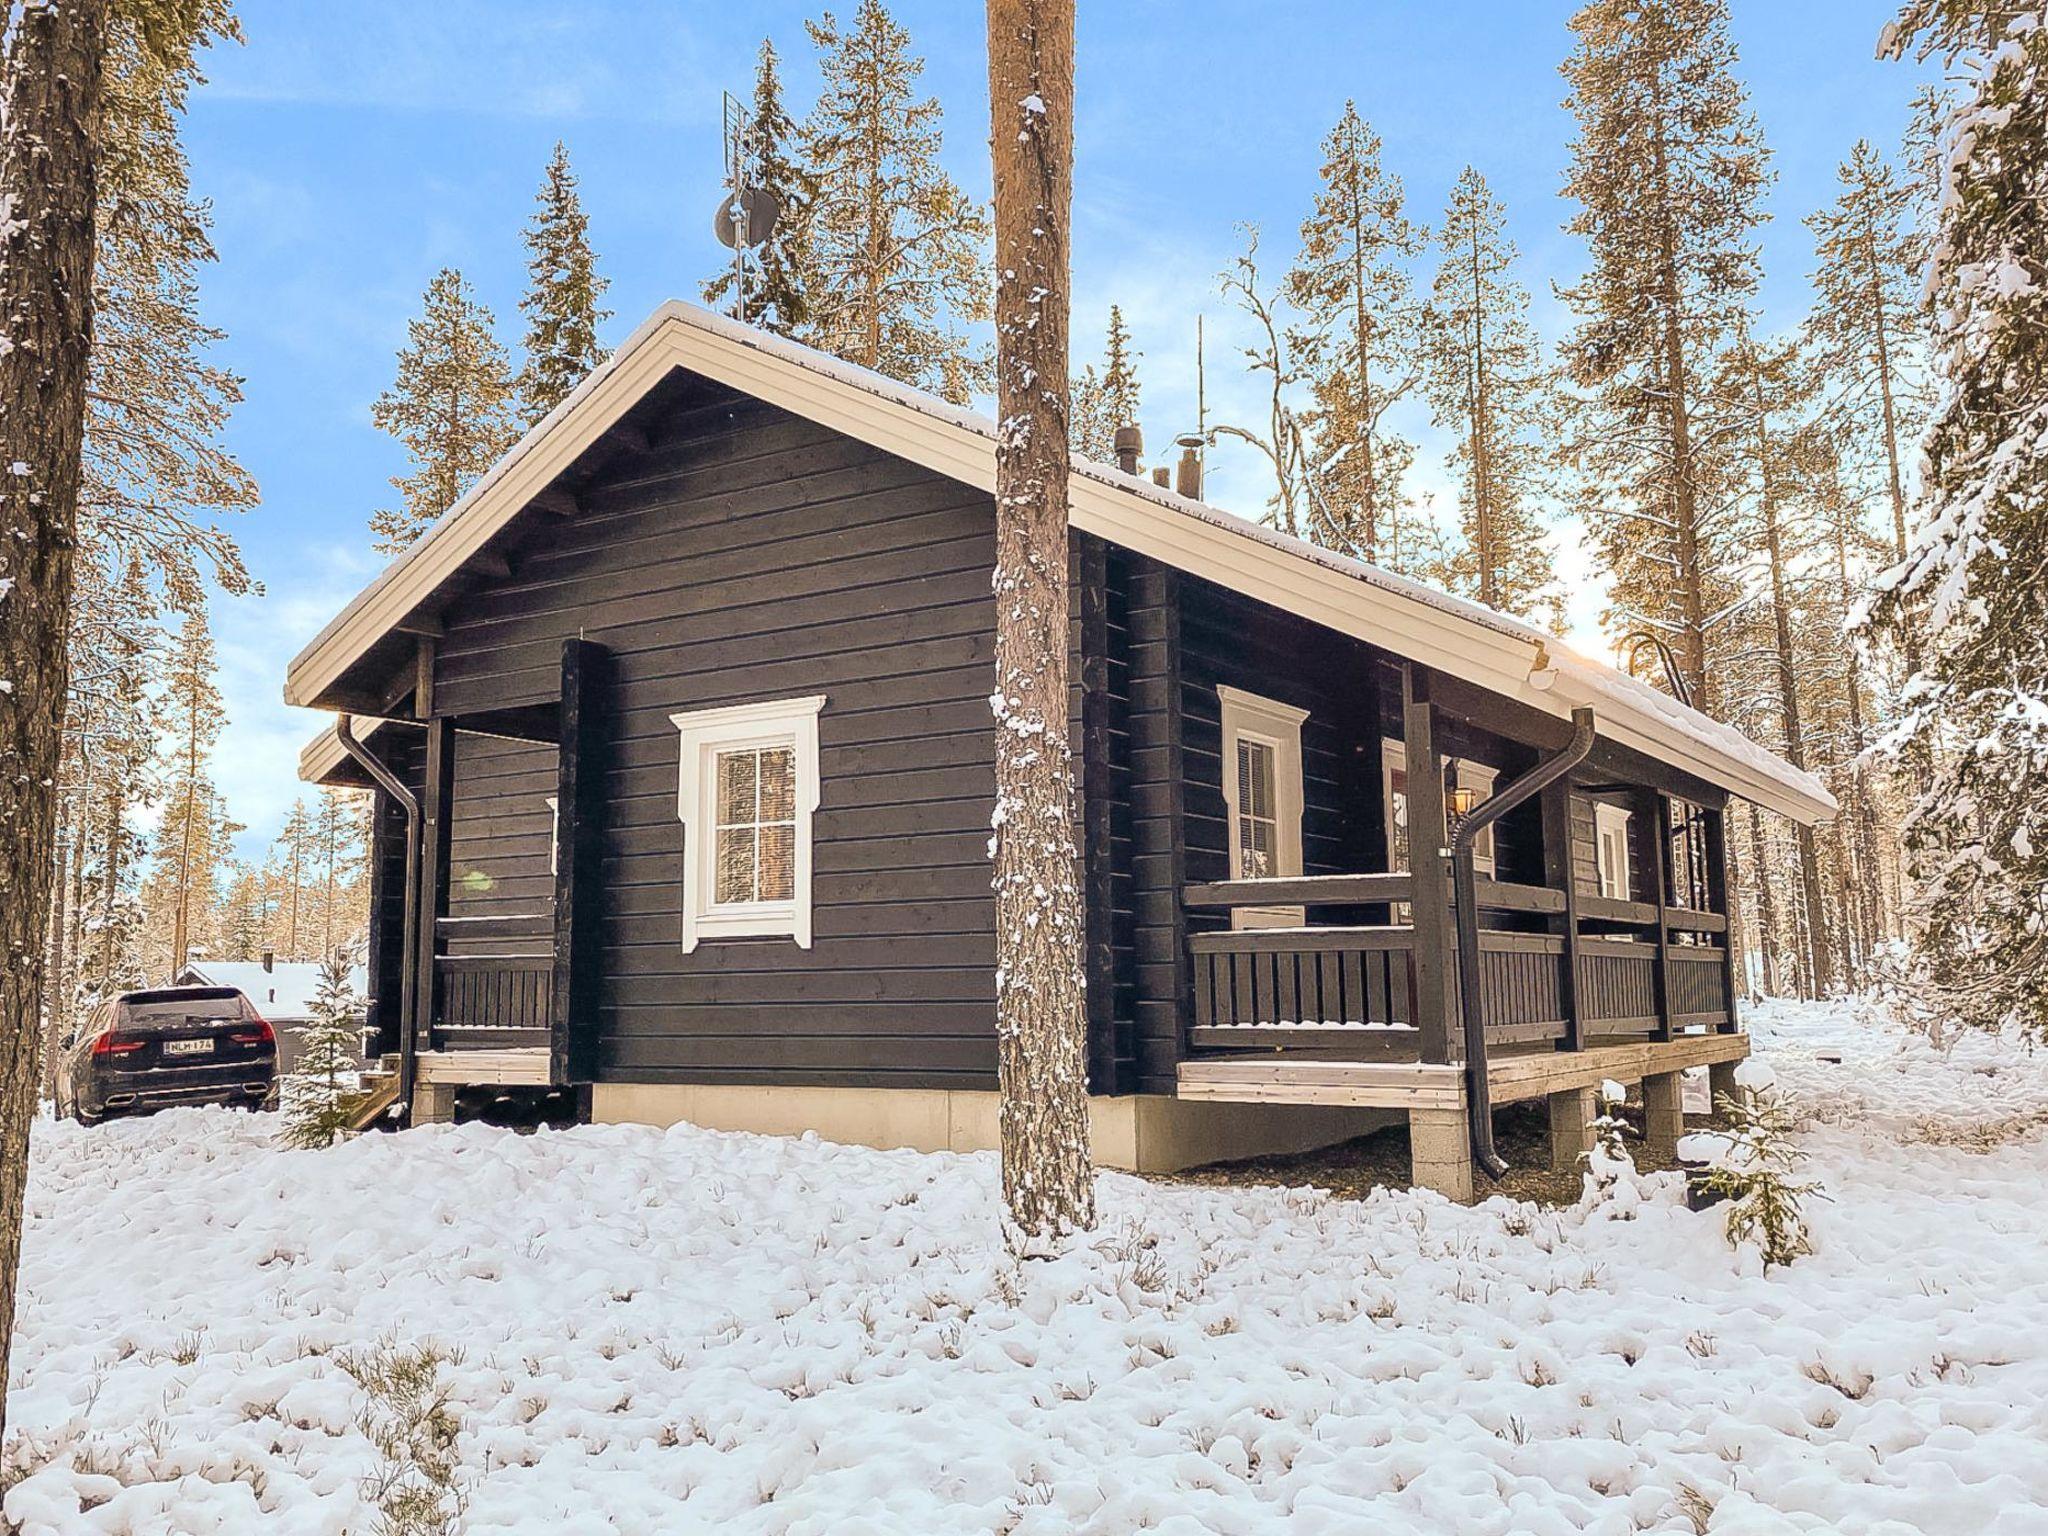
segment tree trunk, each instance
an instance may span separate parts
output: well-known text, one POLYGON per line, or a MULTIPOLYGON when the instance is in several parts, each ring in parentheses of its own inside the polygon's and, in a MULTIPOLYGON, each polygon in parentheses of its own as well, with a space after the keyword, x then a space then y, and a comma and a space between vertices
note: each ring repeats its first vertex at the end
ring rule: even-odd
POLYGON ((1757 899, 1757 939, 1758 981, 1766 995, 1777 995, 1778 989, 1775 900, 1763 833, 1761 812, 1751 805, 1748 809, 1752 861, 1757 899))
MULTIPOLYGON (((1673 218, 1668 198, 1662 198, 1658 230, 1658 299, 1663 309, 1662 348, 1670 442, 1676 571, 1682 617, 1680 662, 1696 705, 1712 714, 1706 647, 1706 609, 1691 427, 1682 291, 1673 218)), ((1658 115, 1654 161, 1660 190, 1668 185, 1660 70, 1655 108, 1658 115)))
POLYGON ((48 910, 57 777, 67 695, 72 572, 83 443, 87 369, 91 343, 96 198, 95 153, 101 129, 107 0, 28 0, 16 23, 5 66, 6 132, 0 143, 0 184, 12 200, 11 218, 0 238, 0 331, 12 345, 0 352, 0 463, 12 467, 0 477, 0 580, 9 584, 0 605, 0 688, 0 838, 10 853, 0 864, 0 1233, 0 1438, 4 1438, 4 1386, 14 1325, 29 1136, 37 1082, 43 924, 48 910))
POLYGON ((1041 1238, 1093 1225, 1094 1207, 1087 1104, 1082 912, 1073 824, 1068 715, 1068 360, 1074 44, 1074 0, 988 0, 997 286, 996 307, 998 416, 996 618, 996 798, 993 845, 997 927, 997 1001, 1003 1185, 1014 1237, 1041 1238))
MULTIPOLYGON (((1806 768, 1802 718, 1797 683, 1797 664, 1791 631, 1780 521, 1760 364, 1752 349, 1749 359, 1752 377, 1761 511, 1763 516, 1772 595, 1777 675, 1787 759, 1798 770, 1806 768)), ((1804 932, 1799 935, 1804 974, 1811 977, 1811 993, 1825 995, 1832 983, 1827 917, 1814 829, 1798 822, 1795 833, 1805 904, 1804 932)))

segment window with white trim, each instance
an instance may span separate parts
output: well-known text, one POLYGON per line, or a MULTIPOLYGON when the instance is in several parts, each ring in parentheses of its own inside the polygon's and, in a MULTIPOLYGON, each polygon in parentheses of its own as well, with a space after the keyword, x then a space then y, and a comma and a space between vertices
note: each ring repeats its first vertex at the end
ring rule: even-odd
MULTIPOLYGON (((1383 814, 1389 872, 1407 872, 1410 868, 1406 745, 1400 738, 1382 738, 1383 814)), ((1494 793, 1498 770, 1463 758, 1452 763, 1442 759, 1446 784, 1447 836, 1455 832, 1458 818, 1476 808, 1494 793)), ((1474 845, 1474 868, 1479 874, 1490 878, 1496 874, 1494 827, 1490 825, 1482 829, 1474 845)))
MULTIPOLYGON (((1497 769, 1459 758, 1456 763, 1455 779, 1448 805, 1449 834, 1455 835, 1459 821, 1492 796, 1497 779, 1497 769)), ((1497 870, 1495 851, 1495 824, 1489 824, 1480 830, 1473 843, 1473 864, 1476 873, 1487 878, 1495 877, 1497 870)))
POLYGON ((825 697, 813 696, 672 715, 681 737, 678 813, 685 826, 683 948, 688 953, 704 938, 789 936, 805 949, 811 946, 812 817, 819 800, 818 719, 825 697))
MULTIPOLYGON (((1227 814, 1230 879, 1284 878, 1302 874, 1303 779, 1300 732, 1308 711, 1224 685, 1218 687, 1223 740, 1222 787, 1227 814)), ((1233 916, 1237 926, 1294 926, 1304 919, 1300 907, 1238 909, 1233 916)))
POLYGON ((1606 802, 1595 802, 1594 807, 1596 839, 1596 866, 1600 896, 1624 901, 1631 899, 1631 881, 1629 857, 1629 828, 1631 813, 1626 808, 1606 802))

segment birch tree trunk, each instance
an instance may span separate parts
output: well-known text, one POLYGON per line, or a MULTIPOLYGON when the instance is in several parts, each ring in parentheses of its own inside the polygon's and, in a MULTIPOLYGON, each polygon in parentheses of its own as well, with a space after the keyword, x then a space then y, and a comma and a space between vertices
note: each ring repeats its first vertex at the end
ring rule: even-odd
POLYGON ((1072 191, 1074 0, 988 0, 997 283, 996 312, 999 437, 996 497, 996 803, 992 844, 997 923, 997 1002, 1003 1182, 1013 1241, 1048 1237, 1094 1224, 1087 1100, 1082 915, 1073 824, 1068 718, 1068 433, 1069 233, 1072 191))
POLYGON ((96 188, 95 155, 101 124, 107 0, 27 0, 17 20, 4 72, 5 130, 0 135, 0 359, 0 680, 0 948, 0 1280, 0 1435, 22 1237, 28 1134, 36 1098, 46 900, 52 878, 56 785, 68 686, 67 656, 75 525, 81 472, 87 366, 91 340, 96 188))

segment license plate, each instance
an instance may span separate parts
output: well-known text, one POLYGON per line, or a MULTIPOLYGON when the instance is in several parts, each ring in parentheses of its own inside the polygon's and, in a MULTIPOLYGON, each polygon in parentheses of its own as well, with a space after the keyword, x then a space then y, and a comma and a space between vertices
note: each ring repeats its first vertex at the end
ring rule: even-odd
POLYGON ((213 1054, 215 1043, 211 1038, 195 1038, 193 1039, 172 1039, 164 1041, 164 1053, 168 1056, 196 1056, 213 1054))

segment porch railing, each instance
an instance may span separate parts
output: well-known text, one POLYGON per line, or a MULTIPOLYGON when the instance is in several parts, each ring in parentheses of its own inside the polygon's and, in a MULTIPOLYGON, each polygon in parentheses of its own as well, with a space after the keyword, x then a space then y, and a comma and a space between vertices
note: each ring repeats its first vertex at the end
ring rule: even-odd
POLYGON ((445 1050, 544 1047, 549 1043, 554 965, 552 953, 553 921, 550 912, 482 918, 443 918, 436 923, 435 994, 432 1035, 434 1049, 445 1050))
MULTIPOLYGON (((1183 901, 1197 920, 1224 918, 1239 909, 1303 908, 1303 926, 1201 929, 1189 935, 1193 1011, 1189 1043, 1195 1051, 1276 1048, 1418 1058, 1425 1054, 1416 1016, 1417 929, 1407 923, 1314 923, 1318 909, 1382 909, 1392 919, 1413 896, 1413 881, 1403 873, 1221 882, 1187 887, 1183 901)), ((1482 878, 1478 883, 1482 996, 1489 1044, 1531 1046, 1629 1034, 1656 1035, 1692 1026, 1730 1027, 1722 916, 1580 895, 1575 922, 1561 890, 1482 878)), ((1455 944, 1447 910, 1438 962, 1447 974, 1447 1040, 1459 1039, 1455 944)))

